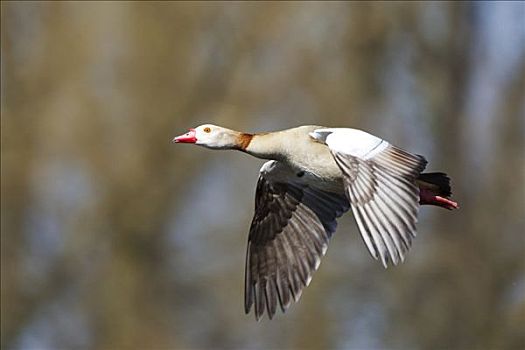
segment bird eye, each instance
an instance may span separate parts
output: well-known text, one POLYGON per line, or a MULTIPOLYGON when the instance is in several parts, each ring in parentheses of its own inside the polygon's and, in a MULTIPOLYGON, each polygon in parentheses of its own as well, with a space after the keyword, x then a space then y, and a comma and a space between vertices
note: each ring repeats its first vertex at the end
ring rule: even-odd
POLYGON ((211 132, 211 128, 210 127, 206 127, 202 130, 206 133, 210 133, 211 132))

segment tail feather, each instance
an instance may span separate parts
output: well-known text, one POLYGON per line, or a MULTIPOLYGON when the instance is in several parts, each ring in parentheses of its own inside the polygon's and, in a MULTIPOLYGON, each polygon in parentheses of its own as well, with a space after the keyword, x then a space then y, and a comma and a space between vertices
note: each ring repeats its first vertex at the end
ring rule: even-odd
POLYGON ((416 180, 420 189, 420 204, 436 205, 450 210, 459 208, 458 203, 450 199, 451 193, 450 178, 444 173, 437 172, 433 173, 427 173, 421 174, 416 180))
POLYGON ((423 173, 419 175, 418 179, 422 186, 427 187, 427 186, 437 195, 446 197, 450 197, 452 193, 451 188, 450 182, 450 178, 444 173, 440 172, 435 172, 431 173, 423 173))

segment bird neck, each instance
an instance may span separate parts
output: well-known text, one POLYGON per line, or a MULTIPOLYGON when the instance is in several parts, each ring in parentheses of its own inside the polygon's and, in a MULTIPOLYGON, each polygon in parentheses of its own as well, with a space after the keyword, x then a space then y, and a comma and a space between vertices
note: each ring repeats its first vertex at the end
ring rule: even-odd
POLYGON ((284 154, 282 142, 282 138, 280 138, 278 132, 273 132, 271 133, 250 134, 242 133, 238 139, 238 149, 255 157, 263 159, 274 160, 282 159, 284 154))

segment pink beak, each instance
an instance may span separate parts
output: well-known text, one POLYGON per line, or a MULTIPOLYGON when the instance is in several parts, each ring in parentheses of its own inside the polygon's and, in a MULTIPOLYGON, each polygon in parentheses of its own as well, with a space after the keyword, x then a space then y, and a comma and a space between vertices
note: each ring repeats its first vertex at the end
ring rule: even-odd
POLYGON ((197 139, 196 138, 196 133, 195 129, 189 129, 189 131, 185 134, 176 137, 171 141, 174 143, 196 143, 197 139))

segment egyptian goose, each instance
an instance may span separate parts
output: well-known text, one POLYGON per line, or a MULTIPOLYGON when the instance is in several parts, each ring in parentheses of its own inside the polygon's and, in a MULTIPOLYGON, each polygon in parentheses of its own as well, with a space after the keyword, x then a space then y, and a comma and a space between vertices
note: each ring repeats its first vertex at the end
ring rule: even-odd
POLYGON ((420 204, 428 204, 450 209, 458 208, 457 203, 449 199, 451 191, 449 178, 443 173, 422 173, 427 163, 424 157, 404 151, 379 138, 360 130, 347 128, 327 128, 319 126, 303 126, 276 132, 253 134, 244 133, 209 124, 205 124, 173 139, 174 143, 190 143, 213 149, 235 149, 269 161, 261 167, 256 190, 255 208, 248 239, 245 272, 245 312, 249 313, 254 304, 256 320, 260 319, 266 309, 270 319, 274 316, 278 303, 284 313, 293 301, 297 302, 304 288, 308 285, 326 250, 330 238, 336 229, 336 219, 351 208, 366 247, 374 259, 380 259, 385 268, 389 262, 396 264, 403 260, 416 233, 415 225, 420 204))

